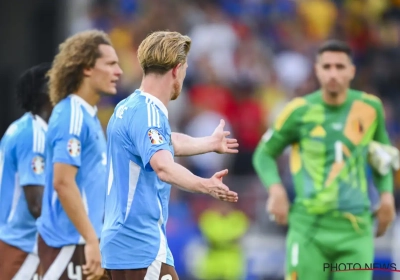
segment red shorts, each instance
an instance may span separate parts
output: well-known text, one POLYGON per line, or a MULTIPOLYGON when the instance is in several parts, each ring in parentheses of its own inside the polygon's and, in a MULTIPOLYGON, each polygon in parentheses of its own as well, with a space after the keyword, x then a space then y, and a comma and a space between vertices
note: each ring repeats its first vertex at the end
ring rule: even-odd
POLYGON ((107 273, 111 280, 148 280, 146 279, 153 280, 179 280, 179 279, 174 267, 160 262, 161 261, 154 261, 150 267, 141 269, 121 270, 107 270, 107 273))
POLYGON ((17 279, 22 279, 27 280, 34 279, 38 279, 36 274, 39 263, 39 257, 34 254, 29 254, 15 247, 0 241, 0 280, 17 279))

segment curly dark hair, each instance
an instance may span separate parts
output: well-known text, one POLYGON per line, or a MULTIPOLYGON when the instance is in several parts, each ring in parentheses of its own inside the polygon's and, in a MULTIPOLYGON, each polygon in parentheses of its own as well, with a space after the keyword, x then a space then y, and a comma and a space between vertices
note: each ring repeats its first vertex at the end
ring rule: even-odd
POLYGON ((17 101, 19 105, 24 111, 33 113, 38 114, 41 109, 45 104, 50 102, 48 91, 48 79, 45 74, 51 69, 51 63, 42 63, 31 68, 27 70, 21 75, 19 79, 16 87, 17 101))

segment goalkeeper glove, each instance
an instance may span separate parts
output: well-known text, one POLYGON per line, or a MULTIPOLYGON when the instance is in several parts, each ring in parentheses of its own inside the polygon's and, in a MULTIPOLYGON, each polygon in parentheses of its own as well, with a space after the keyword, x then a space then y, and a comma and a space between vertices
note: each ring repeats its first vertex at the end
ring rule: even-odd
POLYGON ((400 159, 399 150, 392 146, 379 143, 373 140, 368 147, 368 160, 373 169, 378 172, 382 176, 387 174, 391 169, 398 170, 400 167, 400 159))

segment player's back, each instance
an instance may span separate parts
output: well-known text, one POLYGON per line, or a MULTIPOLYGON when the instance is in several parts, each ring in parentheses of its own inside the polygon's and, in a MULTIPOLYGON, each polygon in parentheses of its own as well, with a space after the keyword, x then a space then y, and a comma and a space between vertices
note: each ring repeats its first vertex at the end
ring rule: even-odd
POLYGON ((112 269, 130 269, 147 267, 156 259, 170 264, 174 263, 166 242, 166 223, 168 216, 168 203, 170 191, 170 185, 161 181, 150 165, 150 158, 157 151, 162 149, 168 150, 173 154, 171 139, 171 132, 168 121, 166 107, 156 98, 143 92, 137 91, 118 104, 110 120, 107 128, 108 186, 106 201, 105 220, 101 240, 103 266, 112 269))
POLYGON ((36 237, 36 230, 35 219, 30 213, 23 189, 24 186, 33 185, 44 186, 44 157, 46 125, 44 121, 34 116, 30 113, 25 113, 22 117, 10 125, 2 139, 0 147, 0 239, 9 244, 19 248, 24 251, 30 253, 34 248, 36 237))
POLYGON ((46 161, 50 163, 46 165, 46 184, 43 197, 42 214, 38 221, 38 231, 47 245, 54 247, 60 247, 72 244, 83 244, 84 241, 68 217, 63 208, 53 185, 53 163, 61 163, 74 166, 78 168, 75 180, 81 195, 88 216, 98 235, 100 236, 104 211, 104 206, 106 190, 106 143, 103 131, 96 114, 96 109, 78 96, 70 95, 55 106, 49 121, 49 127, 47 135, 47 142, 46 161))

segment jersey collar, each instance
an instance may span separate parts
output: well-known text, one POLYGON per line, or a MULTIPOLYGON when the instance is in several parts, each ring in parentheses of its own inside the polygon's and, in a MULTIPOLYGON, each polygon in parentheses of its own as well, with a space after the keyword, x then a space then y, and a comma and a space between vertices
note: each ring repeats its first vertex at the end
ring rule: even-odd
POLYGON ((84 107, 89 114, 93 117, 95 116, 97 112, 97 108, 96 106, 92 106, 86 101, 81 97, 75 94, 71 94, 70 96, 75 99, 78 103, 84 107))
POLYGON ((44 131, 47 131, 48 129, 48 125, 46 121, 38 115, 30 113, 31 116, 44 131))
POLYGON ((148 98, 164 113, 168 120, 168 111, 166 106, 156 97, 148 93, 141 91, 139 91, 141 95, 142 95, 148 98))

